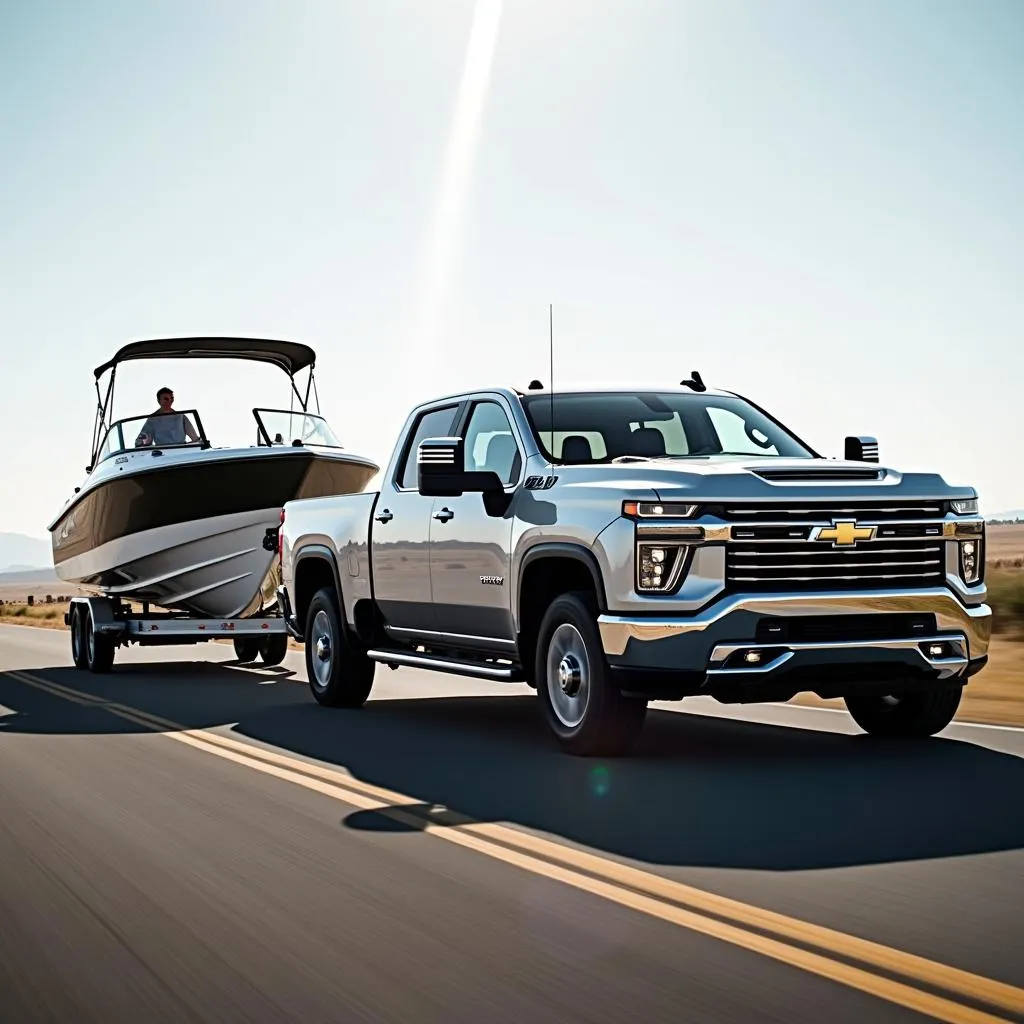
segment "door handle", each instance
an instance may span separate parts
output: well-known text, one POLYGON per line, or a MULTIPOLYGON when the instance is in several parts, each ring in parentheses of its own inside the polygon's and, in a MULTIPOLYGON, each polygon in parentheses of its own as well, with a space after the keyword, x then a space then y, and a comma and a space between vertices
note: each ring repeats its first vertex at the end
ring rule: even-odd
POLYGON ((393 514, 388 509, 384 509, 373 518, 382 523, 386 523, 390 521, 394 518, 393 514))
POLYGON ((454 517, 454 513, 446 507, 434 514, 433 518, 443 522, 446 522, 454 517))

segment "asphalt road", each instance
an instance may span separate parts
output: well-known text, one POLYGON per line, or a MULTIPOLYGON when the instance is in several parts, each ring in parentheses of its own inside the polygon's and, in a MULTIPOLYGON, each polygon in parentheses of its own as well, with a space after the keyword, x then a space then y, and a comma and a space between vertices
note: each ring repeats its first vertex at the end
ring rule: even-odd
POLYGON ((372 700, 360 711, 321 710, 307 691, 300 654, 273 671, 236 666, 230 648, 212 644, 163 652, 120 651, 114 673, 105 677, 74 671, 63 632, 0 626, 0 1022, 38 1022, 513 1022, 852 1022, 1024 1020, 1024 732, 965 726, 925 742, 896 746, 862 737, 843 714, 793 707, 729 708, 699 702, 652 711, 640 749, 630 760, 596 762, 566 757, 552 748, 528 689, 380 667, 372 700))

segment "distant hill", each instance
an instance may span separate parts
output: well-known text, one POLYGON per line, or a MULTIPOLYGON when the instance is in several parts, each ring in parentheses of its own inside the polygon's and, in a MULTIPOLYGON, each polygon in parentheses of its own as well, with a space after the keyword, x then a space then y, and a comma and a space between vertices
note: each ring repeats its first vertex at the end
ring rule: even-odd
POLYGON ((35 569, 0 572, 0 586, 13 586, 17 585, 30 586, 54 583, 59 581, 55 571, 51 569, 35 569))
POLYGON ((1005 522, 1024 521, 1024 509, 1019 509, 986 516, 986 520, 990 522, 994 521, 1005 522))
POLYGON ((12 533, 0 533, 0 572, 12 570, 37 569, 52 569, 53 564, 50 540, 12 533))

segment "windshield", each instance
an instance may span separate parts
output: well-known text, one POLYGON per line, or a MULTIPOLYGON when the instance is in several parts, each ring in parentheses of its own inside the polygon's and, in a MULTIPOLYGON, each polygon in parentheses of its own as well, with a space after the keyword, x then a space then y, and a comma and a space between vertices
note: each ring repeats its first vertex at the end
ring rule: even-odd
POLYGON ((523 405, 540 448, 547 457, 563 463, 607 462, 625 458, 696 458, 726 455, 766 457, 812 458, 816 455, 782 426, 741 398, 670 392, 662 393, 610 392, 557 395, 535 394, 523 397, 523 405), (555 429, 552 434, 552 405, 555 429))
POLYGON ((341 443, 321 416, 300 411, 264 409, 253 409, 258 426, 257 445, 292 445, 296 442, 306 445, 341 448, 341 443))
POLYGON ((123 419, 111 424, 97 453, 97 463, 116 454, 140 448, 201 447, 206 441, 201 421, 195 409, 181 411, 157 412, 149 415, 123 419))

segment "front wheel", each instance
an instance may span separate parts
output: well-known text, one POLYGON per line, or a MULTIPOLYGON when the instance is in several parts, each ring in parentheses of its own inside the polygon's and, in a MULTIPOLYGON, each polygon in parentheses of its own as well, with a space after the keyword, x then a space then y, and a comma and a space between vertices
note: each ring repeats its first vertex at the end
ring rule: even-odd
POLYGON ((549 607, 541 624, 536 652, 535 678, 546 721, 564 750, 581 756, 618 756, 629 752, 639 735, 646 715, 647 700, 624 697, 612 678, 601 644, 596 622, 597 610, 593 597, 587 591, 562 594, 549 607))
POLYGON ((853 720, 866 732, 875 736, 904 738, 932 736, 943 730, 953 721, 962 697, 962 685, 936 687, 929 690, 890 696, 850 696, 844 699, 853 720))
POLYGON ((323 588, 316 593, 309 607, 306 619, 305 640, 305 661, 310 687, 317 702, 325 706, 354 708, 364 705, 372 687, 376 664, 361 651, 354 648, 343 628, 333 589, 323 588))

